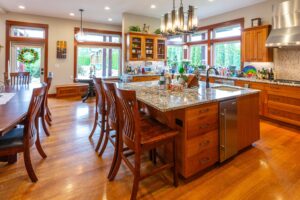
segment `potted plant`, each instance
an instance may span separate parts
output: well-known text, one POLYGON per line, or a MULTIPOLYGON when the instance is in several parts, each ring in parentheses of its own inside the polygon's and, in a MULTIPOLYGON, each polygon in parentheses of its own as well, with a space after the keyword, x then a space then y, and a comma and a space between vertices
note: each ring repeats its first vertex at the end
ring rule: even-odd
POLYGON ((138 26, 130 26, 129 29, 130 32, 141 32, 141 28, 138 26))
POLYGON ((177 76, 178 83, 183 85, 187 82, 188 78, 184 73, 185 73, 185 71, 183 67, 180 67, 179 70, 179 74, 181 75, 177 76))

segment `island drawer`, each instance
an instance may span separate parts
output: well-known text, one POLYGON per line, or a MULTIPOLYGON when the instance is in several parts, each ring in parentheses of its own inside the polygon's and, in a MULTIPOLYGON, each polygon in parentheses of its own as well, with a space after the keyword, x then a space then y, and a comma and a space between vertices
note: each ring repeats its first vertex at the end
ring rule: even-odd
POLYGON ((193 175, 202 170, 206 169, 206 168, 211 166, 218 162, 219 159, 218 148, 216 145, 215 147, 209 148, 202 151, 200 153, 193 156, 187 158, 187 162, 185 172, 185 177, 188 177, 193 175))
POLYGON ((187 143, 186 154, 187 152, 187 157, 190 157, 196 155, 200 153, 204 150, 211 148, 218 147, 218 130, 216 129, 201 136, 197 137, 192 140, 188 140, 187 143))
POLYGON ((193 120, 193 119, 209 115, 218 115, 218 103, 214 103, 210 104, 205 104, 198 107, 188 109, 186 112, 187 119, 189 120, 193 120))
POLYGON ((219 124, 218 121, 218 113, 210 113, 212 114, 208 114, 205 116, 198 116, 197 118, 189 119, 188 119, 186 123, 187 127, 187 139, 194 139, 194 138, 216 129, 218 129, 219 124))

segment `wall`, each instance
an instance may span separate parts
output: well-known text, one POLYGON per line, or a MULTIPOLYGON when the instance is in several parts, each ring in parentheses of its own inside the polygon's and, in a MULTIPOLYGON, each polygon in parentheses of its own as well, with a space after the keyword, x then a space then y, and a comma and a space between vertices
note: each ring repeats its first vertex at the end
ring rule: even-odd
MULTIPOLYGON (((0 14, 0 44, 4 46, 5 44, 5 40, 6 20, 10 20, 28 22, 48 24, 49 26, 49 31, 48 64, 48 71, 54 73, 53 84, 50 93, 55 92, 55 85, 64 84, 73 82, 74 53, 74 28, 79 26, 79 21, 59 19, 57 18, 44 17, 31 15, 27 15, 14 13, 9 13, 5 14, 0 14), (62 40, 67 41, 67 59, 56 59, 56 40, 62 40)), ((108 25, 104 24, 92 23, 84 23, 84 28, 91 28, 105 30, 121 31, 121 26, 108 25)), ((5 68, 5 48, 0 49, 0 80, 3 80, 3 75, 5 68)))
POLYGON ((125 62, 126 48, 127 43, 126 41, 125 34, 129 32, 129 27, 132 26, 136 26, 138 25, 142 29, 145 23, 147 26, 151 26, 149 28, 149 33, 154 33, 155 30, 159 28, 160 28, 160 19, 158 18, 149 17, 145 16, 137 15, 129 13, 123 13, 122 24, 122 29, 123 43, 122 50, 123 54, 122 59, 122 66, 124 66, 123 70, 124 68, 125 70, 127 62, 125 62))
POLYGON ((222 22, 244 17, 245 19, 245 28, 251 27, 251 19, 260 17, 261 19, 262 17, 262 23, 265 24, 272 24, 272 5, 276 3, 278 3, 283 1, 285 0, 266 0, 268 1, 262 3, 256 4, 255 5, 243 8, 216 16, 204 19, 200 19, 198 24, 201 26, 205 26, 208 25, 222 22))

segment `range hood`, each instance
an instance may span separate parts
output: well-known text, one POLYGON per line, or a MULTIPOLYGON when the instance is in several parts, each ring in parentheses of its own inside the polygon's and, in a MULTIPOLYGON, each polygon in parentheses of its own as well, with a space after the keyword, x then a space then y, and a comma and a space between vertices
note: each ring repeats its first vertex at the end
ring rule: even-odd
POLYGON ((272 22, 273 28, 267 40, 266 45, 268 47, 283 47, 296 46, 300 46, 300 0, 292 0, 288 1, 285 1, 281 3, 273 5, 273 13, 272 22))

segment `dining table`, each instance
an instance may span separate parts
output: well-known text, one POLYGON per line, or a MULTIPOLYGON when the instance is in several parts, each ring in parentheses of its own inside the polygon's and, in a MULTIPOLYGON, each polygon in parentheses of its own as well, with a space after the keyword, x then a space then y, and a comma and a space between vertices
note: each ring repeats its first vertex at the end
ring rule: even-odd
MULTIPOLYGON (((9 85, 5 86, 0 94, 0 137, 4 135, 23 121, 28 111, 33 90, 35 88, 41 87, 43 85, 40 83, 32 83, 28 85, 15 85, 13 86, 9 85)), ((6 162, 13 163, 17 161, 17 155, 11 155, 13 156, 0 157, 0 161, 6 162)))

